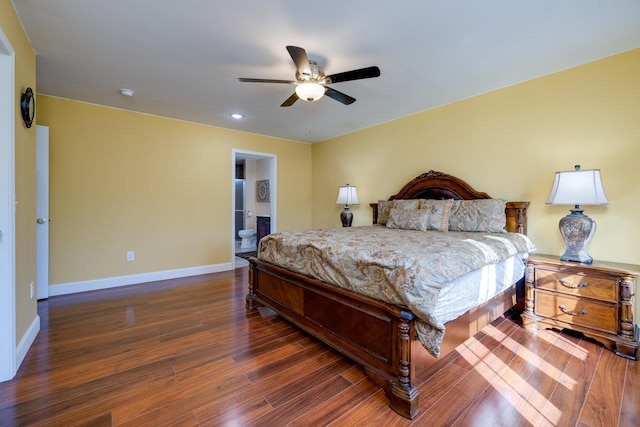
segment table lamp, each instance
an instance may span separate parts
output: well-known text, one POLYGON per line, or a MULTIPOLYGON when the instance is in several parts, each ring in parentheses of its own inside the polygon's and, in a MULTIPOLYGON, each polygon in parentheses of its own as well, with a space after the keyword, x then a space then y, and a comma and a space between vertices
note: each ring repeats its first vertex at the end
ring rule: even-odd
POLYGON ((566 249, 560 260, 592 264, 593 258, 587 253, 587 247, 595 232, 596 222, 586 215, 579 205, 607 205, 608 201, 604 192, 599 169, 581 170, 580 165, 576 165, 575 170, 556 172, 553 186, 546 204, 559 205, 575 205, 570 214, 562 218, 559 223, 560 232, 564 240, 566 249))
POLYGON ((339 188, 339 192, 336 204, 342 204, 346 205, 340 215, 343 227, 351 227, 353 219, 353 215, 349 208, 349 205, 359 205, 356 187, 346 184, 346 186, 342 186, 339 188))

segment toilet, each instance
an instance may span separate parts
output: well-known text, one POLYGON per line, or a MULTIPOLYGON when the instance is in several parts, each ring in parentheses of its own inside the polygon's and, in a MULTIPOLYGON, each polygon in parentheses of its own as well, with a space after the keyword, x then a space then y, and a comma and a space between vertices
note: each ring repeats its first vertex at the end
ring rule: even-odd
POLYGON ((241 244, 241 248, 243 249, 247 248, 251 248, 255 246, 255 237, 256 231, 251 229, 243 229, 238 232, 239 237, 242 239, 241 244))

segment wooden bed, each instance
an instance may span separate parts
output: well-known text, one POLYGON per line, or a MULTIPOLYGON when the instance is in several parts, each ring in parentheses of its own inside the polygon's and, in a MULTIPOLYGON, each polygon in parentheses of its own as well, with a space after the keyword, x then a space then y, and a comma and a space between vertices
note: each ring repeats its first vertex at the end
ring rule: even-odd
MULTIPOLYGON (((246 309, 253 309, 265 304, 291 322, 361 365, 369 376, 385 390, 392 409, 407 418, 414 418, 418 411, 418 392, 415 376, 439 360, 430 355, 415 338, 414 314, 407 309, 367 297, 282 268, 255 258, 250 258, 249 290, 246 300, 246 309)), ((442 357, 516 304, 516 284, 507 290, 451 322, 446 323, 447 330, 441 350, 442 357)), ((491 198, 487 193, 477 191, 461 179, 440 172, 430 171, 415 178, 389 199, 452 199, 465 200, 491 198)), ((529 202, 508 202, 506 206, 507 230, 526 234, 527 220, 526 212, 529 202)), ((372 203, 373 213, 373 224, 377 224, 377 203, 372 203)))

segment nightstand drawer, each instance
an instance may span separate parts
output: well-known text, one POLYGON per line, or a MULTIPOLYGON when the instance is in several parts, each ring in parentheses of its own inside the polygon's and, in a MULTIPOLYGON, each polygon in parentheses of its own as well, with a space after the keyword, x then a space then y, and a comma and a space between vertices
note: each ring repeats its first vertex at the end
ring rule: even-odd
POLYGON ((584 326, 595 329, 608 332, 615 334, 618 328, 617 317, 617 304, 612 304, 600 303, 595 301, 582 299, 535 290, 535 304, 534 311, 536 315, 550 318, 571 324, 584 326))
POLYGON ((562 271, 548 270, 541 268, 537 268, 535 274, 535 288, 548 290, 583 297, 593 298, 614 303, 618 301, 617 289, 618 285, 616 281, 612 278, 595 277, 577 273, 571 274, 573 272, 567 271, 562 271))

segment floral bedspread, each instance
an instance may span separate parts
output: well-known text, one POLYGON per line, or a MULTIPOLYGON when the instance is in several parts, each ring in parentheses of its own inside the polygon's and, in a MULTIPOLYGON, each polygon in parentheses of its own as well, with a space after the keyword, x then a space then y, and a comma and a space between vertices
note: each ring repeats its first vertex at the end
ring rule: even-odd
POLYGON ((536 248, 527 236, 515 233, 449 232, 391 229, 381 226, 359 227, 285 232, 268 235, 260 241, 258 252, 259 259, 374 298, 409 308, 420 321, 416 322, 417 337, 428 351, 437 358, 444 334, 444 324, 432 315, 440 290, 445 283, 488 264, 496 263, 520 253, 532 251, 536 248))

